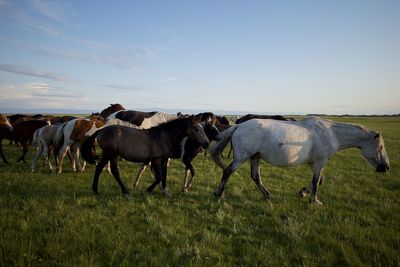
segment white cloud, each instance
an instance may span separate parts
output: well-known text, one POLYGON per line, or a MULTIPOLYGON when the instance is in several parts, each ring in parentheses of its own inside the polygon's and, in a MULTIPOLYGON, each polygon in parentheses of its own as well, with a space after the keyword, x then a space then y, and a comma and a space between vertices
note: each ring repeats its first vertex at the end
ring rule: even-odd
POLYGON ((177 77, 168 77, 164 79, 163 78, 163 82, 171 82, 177 79, 177 77))
POLYGON ((4 84, 0 85, 0 106, 4 108, 66 108, 75 107, 80 104, 83 106, 89 100, 82 94, 64 92, 67 90, 59 92, 59 90, 52 88, 48 83, 31 82, 33 83, 9 84, 4 84))
POLYGON ((69 16, 74 13, 74 10, 72 6, 65 1, 61 1, 55 0, 51 1, 47 0, 32 0, 33 7, 42 15, 46 16, 48 18, 60 23, 67 25, 71 25, 67 20, 67 16, 69 16))
POLYGON ((0 71, 3 71, 18 74, 36 77, 44 78, 56 81, 70 82, 74 82, 76 81, 66 75, 40 70, 40 69, 28 66, 19 65, 7 64, 0 64, 0 71))

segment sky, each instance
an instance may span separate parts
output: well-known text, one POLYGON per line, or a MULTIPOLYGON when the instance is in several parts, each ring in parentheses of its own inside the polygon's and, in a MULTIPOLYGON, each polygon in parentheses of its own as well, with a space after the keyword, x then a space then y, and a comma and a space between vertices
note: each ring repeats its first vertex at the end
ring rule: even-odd
POLYGON ((112 103, 121 103, 126 109, 170 111, 212 111, 222 114, 260 113, 269 114, 400 114, 400 1, 337 0, 333 1, 267 1, 216 0, 210 1, 142 1, 126 0, 112 1, 0 0, 0 112, 32 110, 48 111, 85 110, 100 111, 112 103))

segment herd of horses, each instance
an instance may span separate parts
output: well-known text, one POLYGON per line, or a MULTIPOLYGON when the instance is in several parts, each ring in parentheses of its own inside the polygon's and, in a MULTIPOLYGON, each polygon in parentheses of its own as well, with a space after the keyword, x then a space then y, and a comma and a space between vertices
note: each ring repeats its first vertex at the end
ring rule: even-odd
POLYGON ((278 115, 274 116, 249 114, 238 119, 232 127, 226 117, 216 115, 210 112, 205 112, 194 115, 186 115, 179 113, 175 115, 158 112, 146 112, 127 110, 120 104, 112 104, 105 109, 86 118, 67 116, 62 117, 37 115, 29 116, 20 114, 7 116, 0 113, 0 154, 4 163, 8 162, 2 150, 2 139, 8 139, 22 146, 22 155, 16 160, 26 162, 25 158, 29 144, 36 146, 37 150, 31 164, 31 172, 35 171, 37 159, 42 158, 51 172, 53 168, 49 155, 54 151, 56 174, 61 175, 64 156, 68 156, 73 171, 83 171, 86 163, 96 164, 93 180, 92 191, 98 195, 98 183, 100 175, 105 168, 109 170, 121 188, 122 193, 129 194, 128 190, 121 179, 117 161, 119 157, 128 161, 141 164, 133 185, 134 190, 147 166, 152 170, 155 180, 146 190, 150 193, 160 182, 163 194, 170 195, 167 189, 167 177, 168 163, 170 159, 179 159, 185 164, 185 173, 182 191, 187 192, 190 188, 196 173, 192 163, 193 159, 203 150, 209 151, 214 162, 222 168, 223 172, 220 184, 214 194, 218 198, 222 198, 225 186, 229 178, 245 161, 250 160, 251 166, 251 177, 266 200, 272 196, 260 179, 260 158, 274 166, 288 167, 306 163, 311 167, 313 174, 311 184, 299 190, 302 197, 311 194, 311 204, 322 204, 317 197, 318 187, 322 182, 324 168, 330 158, 339 150, 354 147, 359 148, 365 159, 379 172, 386 172, 390 166, 383 139, 380 133, 355 124, 336 122, 315 117, 308 117, 299 121, 278 115), (229 143, 232 148, 228 155, 233 151, 233 161, 227 166, 222 159, 222 152, 229 143), (96 147, 100 148, 102 155, 96 155, 96 147), (209 148, 211 140, 216 142, 209 148), (82 165, 80 159, 80 154, 84 160, 82 165))

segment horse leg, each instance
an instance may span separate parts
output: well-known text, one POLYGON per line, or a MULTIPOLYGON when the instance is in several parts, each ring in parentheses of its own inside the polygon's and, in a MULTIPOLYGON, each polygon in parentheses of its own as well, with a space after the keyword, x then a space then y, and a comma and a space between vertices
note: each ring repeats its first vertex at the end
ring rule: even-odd
POLYGON ((42 156, 43 152, 43 144, 39 141, 38 140, 38 145, 36 153, 32 160, 31 167, 31 172, 34 172, 35 170, 36 163, 38 158, 40 157, 38 156, 42 156))
POLYGON ((49 159, 50 157, 50 150, 48 144, 43 144, 43 154, 44 160, 47 165, 47 167, 48 167, 51 172, 52 170, 52 165, 49 159))
POLYGON ((103 156, 99 161, 97 164, 93 180, 92 186, 92 190, 95 194, 99 194, 98 191, 98 183, 100 175, 102 171, 102 170, 109 160, 109 159, 103 156))
POLYGON ((74 159, 75 163, 76 167, 77 165, 77 170, 75 171, 81 172, 83 171, 82 167, 80 163, 79 152, 79 144, 75 143, 70 146, 73 147, 72 155, 74 159))
POLYGON ((116 157, 112 158, 111 157, 110 162, 111 172, 114 177, 119 185, 121 189, 122 193, 127 194, 129 194, 129 192, 128 190, 120 178, 119 168, 118 167, 116 157))
POLYGON ((186 160, 184 159, 183 161, 185 165, 186 169, 185 172, 185 176, 184 183, 183 192, 188 192, 192 184, 194 178, 196 174, 196 172, 191 162, 191 160, 187 159, 186 160), (188 180, 189 176, 189 172, 191 176, 191 178, 192 179, 188 180))
POLYGON ((66 153, 70 150, 69 147, 70 146, 63 145, 63 146, 59 152, 58 153, 57 157, 58 157, 56 169, 56 174, 59 175, 61 174, 62 170, 63 159, 64 159, 66 153))
POLYGON ((322 205, 322 202, 318 200, 317 193, 318 195, 318 186, 321 185, 323 178, 324 178, 322 174, 326 162, 323 162, 319 163, 315 163, 311 166, 313 170, 313 176, 311 184, 307 189, 307 187, 303 187, 300 192, 300 197, 304 197, 311 193, 311 198, 310 200, 311 204, 318 205, 322 205))
POLYGON ((229 178, 238 168, 245 160, 239 160, 235 158, 230 164, 230 165, 223 170, 223 173, 220 184, 218 188, 214 193, 214 197, 215 195, 218 199, 219 198, 223 197, 223 192, 226 184, 229 178))
POLYGON ((263 184, 261 180, 260 179, 260 158, 258 157, 256 157, 251 159, 251 176, 253 180, 263 195, 264 199, 268 200, 271 198, 271 194, 263 184))
POLYGON ((133 184, 132 190, 133 192, 136 188, 142 175, 146 169, 146 165, 147 166, 145 163, 141 163, 139 167, 139 169, 136 177, 133 184))
POLYGON ((0 154, 4 163, 7 164, 8 164, 8 163, 2 151, 2 138, 0 138, 0 154))
POLYGON ((171 195, 167 190, 167 182, 166 184, 167 176, 167 172, 169 160, 169 158, 164 161, 163 161, 161 165, 162 181, 162 191, 165 196, 171 196, 171 195))
POLYGON ((154 175, 156 180, 147 188, 147 192, 150 193, 151 193, 156 186, 160 183, 162 179, 162 175, 161 164, 162 162, 159 160, 155 160, 151 162, 151 165, 152 171, 154 175))
POLYGON ((23 148, 23 150, 22 154, 17 161, 17 162, 24 161, 22 162, 26 163, 25 156, 26 155, 28 151, 28 147, 27 140, 23 140, 22 139, 21 144, 23 148))

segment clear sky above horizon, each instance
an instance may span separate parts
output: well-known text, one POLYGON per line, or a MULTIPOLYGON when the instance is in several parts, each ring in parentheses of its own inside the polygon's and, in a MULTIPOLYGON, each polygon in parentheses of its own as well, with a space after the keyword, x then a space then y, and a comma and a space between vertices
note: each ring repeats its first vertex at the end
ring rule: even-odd
POLYGON ((9 108, 34 109, 85 109, 100 110, 112 103, 120 103, 127 108, 139 110, 158 109, 191 110, 271 113, 384 114, 400 113, 400 1, 184 1, 102 1, 0 0, 0 110, 9 108))

